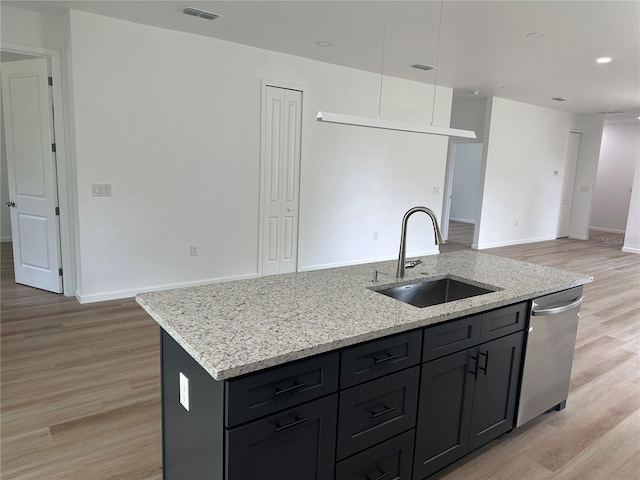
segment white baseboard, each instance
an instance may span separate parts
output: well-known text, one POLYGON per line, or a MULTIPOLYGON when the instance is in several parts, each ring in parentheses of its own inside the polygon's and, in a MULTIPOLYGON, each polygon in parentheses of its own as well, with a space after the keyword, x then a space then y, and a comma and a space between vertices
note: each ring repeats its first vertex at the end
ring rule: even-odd
POLYGON ((622 250, 623 252, 630 253, 640 254, 640 248, 627 247, 623 247, 622 250))
MULTIPOLYGON (((379 257, 346 262, 339 262, 327 264, 318 264, 299 268, 300 273, 301 272, 319 270, 331 268, 364 264, 393 260, 397 260, 398 256, 393 256, 391 257, 388 256, 384 257, 379 257)), ((423 252, 413 253, 407 254, 407 259, 412 258, 437 254, 439 253, 439 249, 423 252)))
POLYGON ((594 226, 590 226, 589 229, 591 230, 609 233, 613 233, 625 235, 625 230, 614 229, 599 227, 594 226))
POLYGON ((522 244, 542 242, 544 241, 555 240, 555 235, 550 237, 543 237, 528 239, 522 239, 510 241, 484 244, 476 244, 472 245, 472 249, 478 249, 478 250, 494 248, 506 246, 518 245, 522 244))
POLYGON ((589 240, 589 238, 588 236, 578 235, 569 234, 568 238, 572 239, 583 240, 589 240))
POLYGON ((450 221, 454 221, 462 223, 472 224, 476 225, 474 224, 476 223, 474 219, 466 219, 454 217, 450 217, 450 221))
POLYGON ((254 278, 258 277, 257 273, 242 275, 228 277, 208 279, 197 281, 151 286, 140 288, 85 295, 76 290, 76 297, 81 304, 120 299, 133 297, 140 293, 181 288, 209 284, 220 283, 230 281, 254 278))

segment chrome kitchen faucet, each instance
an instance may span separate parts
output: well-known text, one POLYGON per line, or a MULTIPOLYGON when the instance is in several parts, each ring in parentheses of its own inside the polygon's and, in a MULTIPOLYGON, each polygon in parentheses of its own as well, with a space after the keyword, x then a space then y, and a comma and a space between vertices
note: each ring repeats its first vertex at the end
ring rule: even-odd
POLYGON ((424 212, 431 218, 434 230, 435 242, 436 246, 445 243, 442 237, 434 212, 429 208, 420 206, 416 206, 407 211, 402 220, 402 226, 400 244, 398 262, 396 275, 397 279, 403 279, 405 274, 406 250, 406 233, 408 220, 410 216, 417 212, 424 212))

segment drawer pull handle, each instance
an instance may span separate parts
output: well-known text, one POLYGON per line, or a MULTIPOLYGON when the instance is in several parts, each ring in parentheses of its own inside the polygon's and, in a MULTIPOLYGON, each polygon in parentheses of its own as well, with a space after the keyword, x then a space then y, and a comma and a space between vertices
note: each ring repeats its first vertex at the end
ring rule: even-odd
POLYGON ((291 393, 307 386, 306 382, 299 383, 295 382, 292 386, 282 389, 278 388, 274 391, 273 396, 276 397, 284 394, 291 393))
POLYGON ((382 470, 378 470, 380 471, 380 475, 374 478, 373 478, 368 475, 366 476, 366 480, 381 480, 387 477, 392 473, 391 471, 385 472, 382 471, 382 470))
POLYGON ((488 365, 489 351, 485 351, 487 352, 480 352, 480 356, 481 355, 485 356, 485 366, 483 367, 478 367, 478 369, 483 371, 485 376, 487 375, 488 365))
POLYGON ((400 355, 396 354, 388 354, 388 356, 381 358, 374 358, 374 364, 377 365, 385 363, 396 359, 400 357, 400 355))
POLYGON ((474 379, 477 379, 478 369, 478 363, 479 357, 477 356, 470 356, 471 359, 475 361, 475 371, 473 371, 469 369, 468 372, 474 375, 474 379))
POLYGON ((374 411, 370 412, 371 414, 371 419, 374 419, 381 416, 394 411, 396 410, 396 407, 385 407, 385 409, 383 411, 375 413, 374 411))
POLYGON ((281 426, 278 422, 274 431, 275 433, 279 432, 295 426, 299 425, 308 421, 308 418, 299 418, 296 416, 294 421, 288 424, 282 425, 281 426))

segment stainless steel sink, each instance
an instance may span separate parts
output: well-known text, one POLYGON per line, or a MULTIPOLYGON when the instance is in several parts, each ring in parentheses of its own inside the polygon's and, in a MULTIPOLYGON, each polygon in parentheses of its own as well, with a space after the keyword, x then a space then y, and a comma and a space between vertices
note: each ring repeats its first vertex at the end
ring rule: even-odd
POLYGON ((423 281, 374 291, 405 303, 421 308, 490 293, 496 291, 449 278, 439 279, 440 280, 423 281))

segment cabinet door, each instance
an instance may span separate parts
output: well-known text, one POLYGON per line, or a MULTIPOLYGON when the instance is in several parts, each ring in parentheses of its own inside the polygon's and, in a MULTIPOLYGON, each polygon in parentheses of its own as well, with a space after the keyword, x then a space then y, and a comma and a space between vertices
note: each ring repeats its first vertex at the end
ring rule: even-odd
POLYGON ((470 426, 474 384, 474 369, 478 367, 476 362, 478 348, 475 347, 423 364, 422 368, 418 420, 416 436, 416 448, 414 456, 414 479, 422 479, 460 458, 466 454, 470 426))
POLYGON ((226 480, 280 480, 285 479, 308 480, 332 480, 334 472, 337 405, 337 393, 330 396, 308 403, 227 431, 227 471, 226 480))
POLYGON ((520 372, 524 332, 520 332, 480 345, 479 350, 479 361, 477 378, 475 386, 469 445, 469 450, 473 450, 485 444, 512 429, 514 425, 514 418, 517 390, 520 372))

